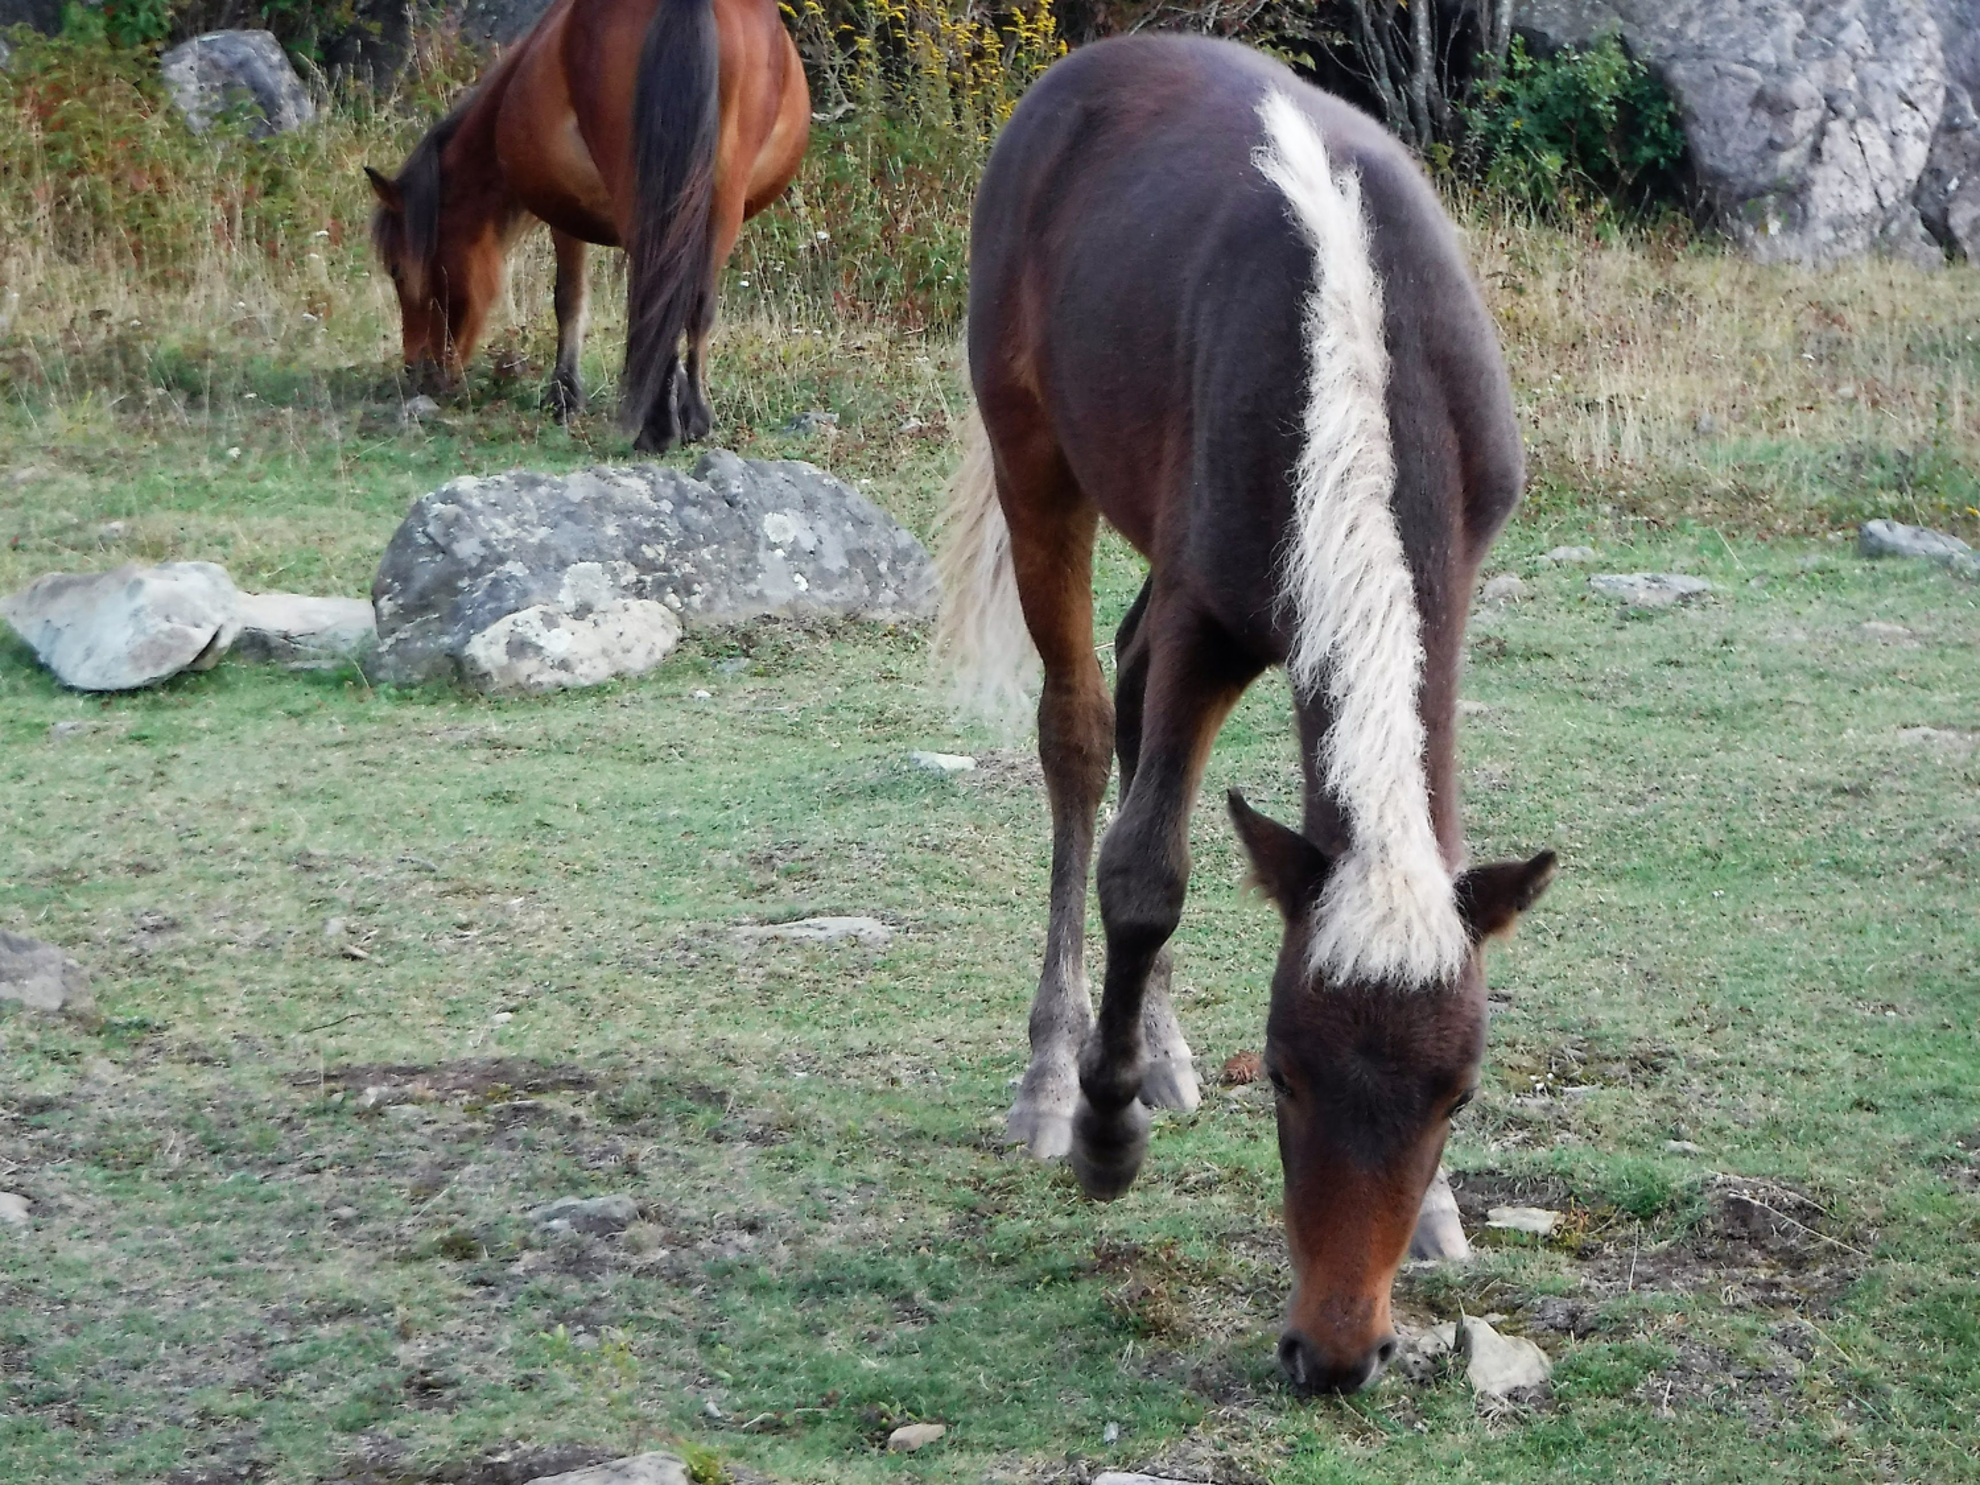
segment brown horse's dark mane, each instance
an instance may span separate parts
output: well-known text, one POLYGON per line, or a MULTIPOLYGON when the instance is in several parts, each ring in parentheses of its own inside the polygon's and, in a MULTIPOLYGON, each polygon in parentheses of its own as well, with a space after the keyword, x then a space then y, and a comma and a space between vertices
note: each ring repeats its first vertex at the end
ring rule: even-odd
POLYGON ((434 271, 440 240, 440 216, 443 193, 442 155, 480 91, 476 88, 425 134, 410 154, 393 182, 399 199, 397 208, 381 204, 374 212, 371 225, 372 243, 381 260, 406 276, 406 287, 414 297, 423 296, 434 271))

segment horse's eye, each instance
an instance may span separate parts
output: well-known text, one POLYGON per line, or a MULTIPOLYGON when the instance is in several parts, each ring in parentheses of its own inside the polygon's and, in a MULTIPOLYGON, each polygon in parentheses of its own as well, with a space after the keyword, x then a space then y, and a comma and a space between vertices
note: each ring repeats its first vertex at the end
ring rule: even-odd
POLYGON ((1286 1097, 1290 1096, 1290 1089, 1286 1080, 1276 1068, 1267 1068, 1267 1077, 1277 1096, 1286 1097))
POLYGON ((1454 1117, 1472 1102, 1476 1094, 1477 1089, 1473 1088, 1467 1090, 1461 1094, 1449 1109, 1447 1117, 1454 1117))

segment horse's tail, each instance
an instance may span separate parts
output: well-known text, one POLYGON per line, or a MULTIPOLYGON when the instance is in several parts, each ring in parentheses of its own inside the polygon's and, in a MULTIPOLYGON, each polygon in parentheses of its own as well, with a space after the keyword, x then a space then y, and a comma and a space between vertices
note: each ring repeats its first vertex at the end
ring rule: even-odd
POLYGON ((719 39, 712 0, 660 0, 644 38, 633 99, 632 138, 635 169, 635 195, 628 252, 628 328, 621 414, 629 427, 640 428, 658 397, 672 394, 666 372, 684 336, 692 331, 713 291, 713 203, 719 127, 719 39))
POLYGON ((950 486, 938 564, 943 596, 934 645, 937 659, 954 675, 957 699, 969 708, 1004 721, 1022 712, 1036 653, 1022 614, 1008 525, 997 495, 991 449, 980 415, 972 408, 964 428, 964 458, 950 486))

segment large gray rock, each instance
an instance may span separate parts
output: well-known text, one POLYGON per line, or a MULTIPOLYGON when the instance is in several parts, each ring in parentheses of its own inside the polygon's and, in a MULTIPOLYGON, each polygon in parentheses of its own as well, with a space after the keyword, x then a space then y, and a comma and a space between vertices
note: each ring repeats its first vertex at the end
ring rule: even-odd
POLYGON ((62 26, 62 0, 0 0, 0 31, 22 23, 48 35, 58 34, 62 26))
MULTIPOLYGON (((691 476, 659 464, 599 467, 564 476, 525 472, 457 480, 419 499, 390 542, 372 588, 380 641, 370 665, 375 679, 398 685, 456 676, 483 684, 495 639, 476 640, 513 615, 539 610, 527 627, 544 627, 551 618, 587 621, 624 601, 663 605, 689 627, 764 615, 917 618, 932 614, 937 590, 932 565, 919 543, 858 492, 804 462, 745 461, 723 450, 703 454, 691 476)), ((518 625, 512 623, 499 633, 505 653, 518 625)))
POLYGON ((1627 46, 1668 88, 1678 107, 1700 187, 1719 225, 1758 260, 1827 263, 1875 250, 1927 264, 1939 260, 1942 246, 1964 248, 1973 235, 1980 193, 1963 167, 1974 136, 1966 122, 1980 67, 1980 43, 1973 37, 1980 0, 1532 0, 1518 12, 1519 27, 1540 51, 1587 44, 1619 30, 1627 46))
POLYGON ((49 574, 0 602, 0 613, 63 684, 84 691, 118 691, 148 686, 185 670, 210 668, 228 648, 238 628, 239 595, 224 569, 207 562, 180 562, 145 568, 132 563, 103 574, 49 574))
POLYGON ((86 1022, 95 1021, 97 1014, 86 970, 74 959, 51 945, 0 929, 0 1001, 10 1001, 36 1011, 65 1014, 86 1022))
POLYGON ((1980 559, 1963 540, 1950 534, 1883 519, 1866 522, 1859 530, 1859 553, 1866 558, 1898 557, 1928 560, 1959 576, 1972 580, 1980 580, 1980 559))
POLYGON ((266 30, 229 30, 203 34, 164 53, 159 64, 165 88, 195 134, 204 133, 221 114, 244 104, 251 110, 248 129, 256 139, 295 129, 313 120, 317 110, 277 38, 266 30))

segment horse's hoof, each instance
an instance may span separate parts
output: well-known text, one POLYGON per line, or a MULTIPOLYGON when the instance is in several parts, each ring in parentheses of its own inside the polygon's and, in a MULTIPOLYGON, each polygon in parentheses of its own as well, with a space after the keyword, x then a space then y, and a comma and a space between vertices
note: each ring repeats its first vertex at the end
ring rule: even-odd
POLYGON ((683 421, 683 442, 688 443, 700 442, 708 437, 712 430, 713 424, 712 414, 706 407, 690 407, 684 410, 683 421))
POLYGON ((1139 1093, 1140 1102, 1151 1108, 1160 1108, 1185 1113, 1192 1112, 1199 1107, 1201 1100, 1198 1083, 1191 1063, 1183 1059, 1163 1059, 1150 1063, 1143 1076, 1139 1093))
POLYGON ((1012 1144, 1025 1146, 1029 1157, 1043 1161, 1063 1159, 1072 1147, 1072 1118, 1069 1114, 1052 1110, 1021 1099, 1008 1113, 1006 1126, 1006 1140, 1012 1144))
POLYGON ((639 453, 654 455, 664 454, 674 447, 678 440, 672 430, 643 429, 634 442, 634 450, 639 453))
POLYGON ((1084 1193, 1092 1199, 1111 1202, 1126 1193, 1134 1182, 1147 1151, 1151 1122, 1150 1110, 1136 1098, 1111 1114, 1102 1113, 1082 1097, 1072 1119, 1073 1137, 1069 1160, 1084 1193))
POLYGON ((560 380, 552 382, 545 392, 545 403, 557 421, 566 424, 583 413, 585 401, 582 391, 574 384, 560 380))

